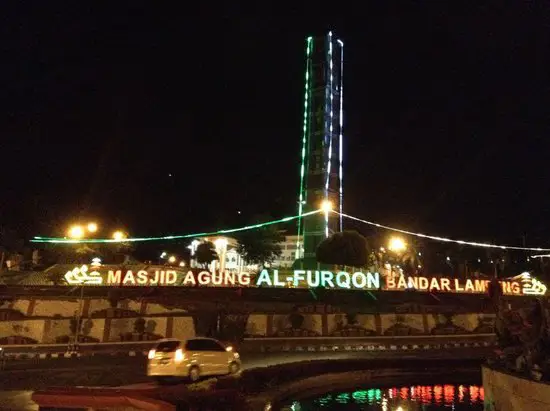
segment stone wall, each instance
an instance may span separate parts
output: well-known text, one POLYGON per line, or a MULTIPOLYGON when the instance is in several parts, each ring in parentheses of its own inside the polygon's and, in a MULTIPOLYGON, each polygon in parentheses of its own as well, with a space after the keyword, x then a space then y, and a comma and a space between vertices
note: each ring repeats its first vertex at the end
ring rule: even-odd
POLYGON ((482 373, 483 377, 483 384, 485 392, 485 411, 535 411, 550 410, 550 385, 544 383, 533 381, 491 369, 487 367, 483 367, 482 373))

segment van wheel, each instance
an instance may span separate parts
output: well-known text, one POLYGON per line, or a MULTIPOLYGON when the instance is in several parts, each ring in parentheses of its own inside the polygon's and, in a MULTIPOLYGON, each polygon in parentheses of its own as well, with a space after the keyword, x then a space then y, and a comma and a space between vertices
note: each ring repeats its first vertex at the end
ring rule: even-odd
POLYGON ((240 371, 240 367, 238 363, 234 362, 232 362, 229 366, 229 374, 236 374, 240 371))
POLYGON ((198 367, 196 366, 194 366, 190 368, 189 373, 189 378, 191 382, 195 382, 199 380, 200 378, 200 371, 198 367))

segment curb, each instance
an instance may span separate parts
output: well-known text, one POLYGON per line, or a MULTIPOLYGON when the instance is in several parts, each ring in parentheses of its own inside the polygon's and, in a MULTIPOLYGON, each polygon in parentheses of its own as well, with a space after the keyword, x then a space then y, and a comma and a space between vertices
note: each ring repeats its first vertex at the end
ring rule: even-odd
POLYGON ((351 345, 327 345, 305 346, 282 346, 275 349, 263 347, 260 352, 267 353, 271 353, 284 352, 282 353, 298 352, 302 353, 309 352, 336 352, 359 351, 412 351, 435 350, 441 350, 471 348, 485 348, 498 346, 496 342, 477 342, 475 343, 456 343, 434 344, 381 344, 359 345, 349 346, 351 345))
POLYGON ((102 409, 110 407, 131 407, 135 409, 147 411, 175 411, 176 407, 169 403, 163 401, 145 397, 139 394, 127 393, 123 396, 119 390, 112 390, 100 389, 94 390, 86 389, 70 388, 61 390, 38 391, 32 394, 31 399, 40 407, 68 408, 73 409, 77 408, 90 409, 102 409))
POLYGON ((86 357, 138 357, 147 356, 148 351, 128 351, 126 352, 107 352, 103 353, 95 352, 68 352, 46 353, 6 353, 4 356, 5 359, 14 360, 31 360, 54 359, 72 359, 86 357))

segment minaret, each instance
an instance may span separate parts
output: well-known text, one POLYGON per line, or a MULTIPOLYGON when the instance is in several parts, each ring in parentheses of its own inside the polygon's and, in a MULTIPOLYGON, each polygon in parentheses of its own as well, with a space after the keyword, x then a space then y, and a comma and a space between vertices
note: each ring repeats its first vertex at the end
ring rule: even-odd
MULTIPOLYGON (((298 215, 320 208, 323 202, 330 201, 333 210, 342 212, 343 193, 343 43, 330 32, 323 36, 308 37, 306 43, 304 107, 304 116, 300 176, 300 185, 298 215)), ((320 242, 334 232, 342 231, 342 217, 335 213, 319 213, 299 220, 298 227, 299 240, 297 247, 297 257, 311 258, 315 256, 316 249, 320 242), (303 246, 304 252, 300 252, 303 246)))

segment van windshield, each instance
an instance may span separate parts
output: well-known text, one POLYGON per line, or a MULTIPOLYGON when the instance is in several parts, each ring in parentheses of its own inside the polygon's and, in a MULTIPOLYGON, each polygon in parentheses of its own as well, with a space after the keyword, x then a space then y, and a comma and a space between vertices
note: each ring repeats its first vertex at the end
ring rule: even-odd
POLYGON ((156 350, 158 352, 171 352, 176 351, 179 347, 181 342, 177 341, 163 341, 165 342, 161 342, 157 345, 156 350))

